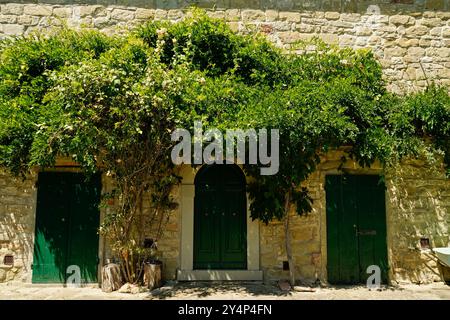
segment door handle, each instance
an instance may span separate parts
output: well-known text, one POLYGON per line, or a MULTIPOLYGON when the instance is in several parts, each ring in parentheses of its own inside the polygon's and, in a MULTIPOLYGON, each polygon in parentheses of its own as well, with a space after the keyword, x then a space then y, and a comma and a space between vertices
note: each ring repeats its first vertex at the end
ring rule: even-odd
POLYGON ((376 230, 359 230, 357 226, 358 225, 353 225, 353 227, 355 230, 355 235, 358 236, 375 236, 377 234, 376 230))
POLYGON ((359 235, 368 236, 375 236, 377 234, 376 230, 360 230, 362 231, 357 231, 358 236, 359 235))

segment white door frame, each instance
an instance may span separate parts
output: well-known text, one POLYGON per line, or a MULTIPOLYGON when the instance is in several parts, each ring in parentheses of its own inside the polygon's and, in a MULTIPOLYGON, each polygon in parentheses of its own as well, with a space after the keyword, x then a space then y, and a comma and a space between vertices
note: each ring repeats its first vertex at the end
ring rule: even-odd
POLYGON ((183 168, 183 182, 180 187, 181 236, 180 251, 180 268, 177 273, 177 280, 254 280, 263 281, 263 274, 260 268, 259 228, 258 220, 252 221, 250 214, 250 208, 248 194, 247 197, 247 270, 193 270, 194 244, 194 204, 195 190, 194 179, 196 171, 191 168, 183 168))

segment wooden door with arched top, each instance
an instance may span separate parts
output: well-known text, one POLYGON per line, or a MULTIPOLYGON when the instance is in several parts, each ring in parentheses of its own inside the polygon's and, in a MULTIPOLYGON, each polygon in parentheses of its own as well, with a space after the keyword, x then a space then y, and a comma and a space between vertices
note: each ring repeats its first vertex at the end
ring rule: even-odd
POLYGON ((194 227, 194 269, 247 269, 247 225, 245 177, 241 169, 235 165, 209 165, 201 168, 197 174, 195 180, 194 227))

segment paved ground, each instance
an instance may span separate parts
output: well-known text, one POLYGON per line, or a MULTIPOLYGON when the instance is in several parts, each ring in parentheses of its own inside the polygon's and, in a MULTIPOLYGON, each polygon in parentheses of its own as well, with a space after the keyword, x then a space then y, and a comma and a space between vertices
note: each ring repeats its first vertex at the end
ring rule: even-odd
POLYGON ((46 299, 54 300, 77 299, 93 299, 97 300, 112 299, 128 299, 136 300, 145 299, 223 299, 230 300, 259 299, 263 300, 282 299, 314 300, 323 299, 337 300, 342 299, 365 299, 372 300, 379 299, 398 300, 413 299, 441 299, 450 300, 450 286, 440 283, 425 285, 404 285, 397 287, 384 287, 379 290, 370 290, 365 287, 343 287, 315 288, 313 292, 283 292, 276 286, 251 283, 174 283, 153 291, 136 294, 120 293, 116 292, 110 293, 104 293, 98 288, 93 287, 83 288, 66 288, 53 286, 14 284, 0 284, 0 300, 23 299, 31 300, 46 299))

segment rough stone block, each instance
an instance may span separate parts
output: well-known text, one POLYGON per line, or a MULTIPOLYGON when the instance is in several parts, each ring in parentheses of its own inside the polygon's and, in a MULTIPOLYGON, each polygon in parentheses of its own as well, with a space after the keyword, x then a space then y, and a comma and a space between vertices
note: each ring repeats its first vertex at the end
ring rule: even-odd
POLYGON ((355 42, 355 37, 348 35, 342 35, 344 36, 339 36, 339 43, 340 45, 345 47, 349 46, 353 46, 355 42))
POLYGON ((104 6, 98 5, 84 5, 86 6, 81 6, 77 7, 80 17, 95 16, 102 16, 106 15, 106 10, 104 6))
POLYGON ((63 18, 67 18, 71 16, 72 14, 72 8, 69 8, 63 7, 61 8, 54 8, 53 11, 53 15, 57 17, 63 18))
POLYGON ((52 6, 44 5, 25 5, 24 10, 24 14, 32 15, 37 16, 51 16, 52 14, 53 9, 52 6))
POLYGON ((339 36, 336 34, 320 34, 319 37, 321 39, 326 43, 329 44, 337 44, 339 41, 339 36))
POLYGON ((277 10, 266 10, 265 14, 266 16, 266 21, 271 22, 278 20, 279 14, 277 10))
POLYGON ((389 22, 390 24, 399 25, 412 25, 415 23, 415 19, 412 17, 408 15, 394 15, 389 18, 389 22))
POLYGON ((110 19, 107 17, 98 17, 93 19, 93 25, 98 28, 102 28, 108 26, 110 23, 110 19))
POLYGON ((19 15, 23 14, 24 9, 24 5, 22 4, 9 3, 7 4, 1 5, 1 10, 0 10, 2 14, 6 14, 19 15))
POLYGON ((301 16, 300 18, 300 13, 296 12, 280 12, 279 14, 279 18, 281 21, 296 22, 300 22, 301 16))
POLYGON ((167 19, 171 20, 172 21, 178 20, 182 18, 184 14, 183 13, 181 10, 169 10, 167 15, 167 19))
POLYGON ((25 28, 23 25, 13 24, 5 24, 1 26, 4 34, 5 33, 7 35, 20 35, 24 33, 25 28))
POLYGON ((449 20, 450 18, 450 12, 448 11, 438 11, 440 12, 436 12, 436 17, 443 20, 449 20))
POLYGON ((150 19, 154 18, 155 12, 156 11, 152 9, 148 9, 138 8, 135 13, 135 17, 138 19, 150 19))
POLYGON ((118 9, 114 9, 111 13, 111 19, 113 19, 121 21, 129 21, 133 19, 134 17, 134 11, 128 10, 118 9))
POLYGON ((409 37, 413 38, 422 36, 428 34, 429 30, 429 28, 425 26, 421 25, 416 25, 418 26, 413 26, 406 29, 406 36, 409 37))
POLYGON ((0 23, 3 24, 12 24, 16 23, 17 20, 17 16, 13 15, 6 15, 0 14, 0 23))
POLYGON ((373 31, 373 30, 367 27, 361 27, 356 29, 356 35, 359 36, 368 36, 372 35, 373 31))
POLYGON ((245 22, 264 21, 265 19, 265 14, 263 11, 259 10, 242 10, 242 20, 245 22))
POLYGON ((325 15, 325 19, 330 20, 338 20, 340 17, 340 13, 338 12, 326 12, 325 15))
POLYGON ((422 19, 420 22, 420 24, 428 27, 435 27, 445 25, 445 22, 438 18, 431 18, 429 19, 422 19))
POLYGON ((446 27, 442 29, 442 37, 445 38, 450 38, 450 27, 446 27))
POLYGON ((340 15, 340 19, 343 21, 348 22, 359 22, 361 19, 361 15, 356 13, 344 13, 340 15))
POLYGON ((423 48, 419 47, 412 47, 407 50, 407 54, 411 56, 417 57, 421 57, 425 55, 425 50, 423 48))
POLYGON ((395 41, 395 45, 397 45, 403 48, 406 48, 419 45, 419 40, 417 39, 411 39, 401 38, 395 41))

